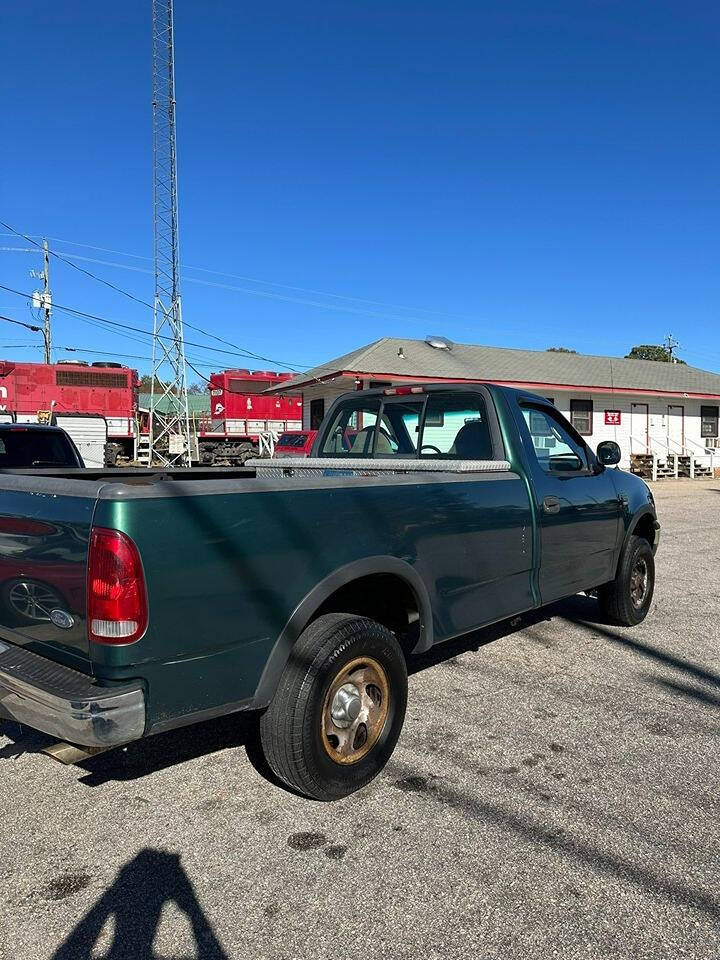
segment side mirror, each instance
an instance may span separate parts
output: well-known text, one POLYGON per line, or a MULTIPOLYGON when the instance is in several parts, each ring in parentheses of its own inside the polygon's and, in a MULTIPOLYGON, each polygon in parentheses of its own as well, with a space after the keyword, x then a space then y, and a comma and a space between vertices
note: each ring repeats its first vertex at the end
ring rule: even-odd
POLYGON ((598 462, 604 466, 610 466, 618 464, 621 459, 621 450, 618 444, 614 441, 604 441, 599 444, 597 448, 597 456, 598 462))

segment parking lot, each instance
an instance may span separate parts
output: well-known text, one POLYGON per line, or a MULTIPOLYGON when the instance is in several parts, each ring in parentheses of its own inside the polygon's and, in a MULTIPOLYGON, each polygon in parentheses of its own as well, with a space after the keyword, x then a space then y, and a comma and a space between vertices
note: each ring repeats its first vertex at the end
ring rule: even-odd
POLYGON ((330 806, 299 798, 267 782, 252 746, 252 723, 237 717, 214 721, 93 758, 79 767, 63 766, 38 751, 48 740, 16 724, 0 723, 0 880, 2 887, 0 954, 3 958, 264 958, 471 957, 476 958, 710 958, 720 955, 719 845, 720 801, 720 481, 655 484, 662 533, 654 608, 645 623, 631 631, 600 623, 594 600, 582 597, 433 651, 411 676, 408 716, 398 749, 386 771, 367 790, 330 806))

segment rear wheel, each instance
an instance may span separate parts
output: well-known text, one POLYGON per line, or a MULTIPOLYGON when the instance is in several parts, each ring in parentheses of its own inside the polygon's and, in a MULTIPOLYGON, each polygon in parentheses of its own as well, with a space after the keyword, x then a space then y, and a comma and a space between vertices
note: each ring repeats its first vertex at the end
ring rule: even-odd
POLYGON ((622 554, 615 580, 599 589, 598 596, 601 609, 607 618, 618 625, 633 626, 643 621, 650 609, 654 590, 655 571, 654 556, 648 540, 632 535, 622 554))
POLYGON ((333 800, 346 796, 370 782, 382 769, 392 753, 403 726, 407 699, 407 675, 404 656, 393 634, 375 621, 347 614, 328 614, 311 623, 297 641, 272 702, 260 721, 260 738, 265 757, 274 774, 293 789, 314 799, 333 800))

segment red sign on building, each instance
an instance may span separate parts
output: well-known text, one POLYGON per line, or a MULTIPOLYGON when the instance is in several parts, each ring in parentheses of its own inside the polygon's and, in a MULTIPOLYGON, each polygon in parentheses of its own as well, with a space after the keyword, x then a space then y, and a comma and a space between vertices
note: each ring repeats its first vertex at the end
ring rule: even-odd
POLYGON ((604 421, 606 425, 610 425, 617 426, 621 425, 621 411, 617 410, 605 410, 604 415, 604 421))

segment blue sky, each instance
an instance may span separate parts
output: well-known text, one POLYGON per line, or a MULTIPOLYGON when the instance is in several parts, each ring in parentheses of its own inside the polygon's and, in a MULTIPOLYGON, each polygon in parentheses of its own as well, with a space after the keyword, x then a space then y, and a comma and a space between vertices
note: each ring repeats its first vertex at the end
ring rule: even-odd
MULTIPOLYGON (((589 353, 624 354, 636 342, 658 342, 671 330, 688 362, 720 372, 720 211, 717 53, 720 19, 718 4, 628 0, 445 0, 232 3, 176 1, 176 67, 184 319, 250 350, 297 367, 323 361, 378 337, 442 334, 459 341, 533 348, 564 345, 589 353)), ((27 0, 3 6, 0 18, 2 73, 0 218, 25 233, 50 236, 57 252, 119 264, 73 261, 146 300, 153 295, 152 248, 150 73, 150 0, 113 4, 27 0)), ((151 330, 152 312, 54 260, 52 282, 55 302, 151 330)), ((55 344, 149 356, 149 339, 129 340, 57 310, 53 319, 55 344)), ((41 264, 36 255, 2 250, 0 283, 23 291, 34 288, 27 271, 41 264)), ((11 346, 40 338, 4 322, 0 327, 0 356, 40 357, 38 349, 11 346)), ((187 347, 204 372, 229 366, 272 366, 187 347)), ((0 313, 28 321, 31 313, 24 299, 0 290, 0 313)), ((0 247, 28 245, 0 235, 0 247)))

